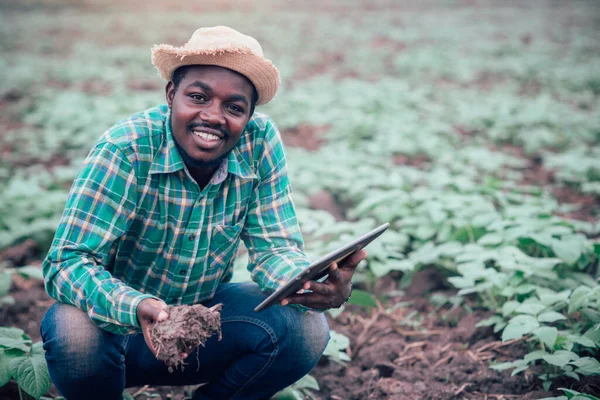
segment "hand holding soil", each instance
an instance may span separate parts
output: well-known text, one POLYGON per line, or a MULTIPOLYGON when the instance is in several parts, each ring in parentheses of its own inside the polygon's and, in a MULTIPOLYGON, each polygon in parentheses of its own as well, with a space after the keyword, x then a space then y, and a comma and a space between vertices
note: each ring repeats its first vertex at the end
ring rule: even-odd
POLYGON ((157 318, 154 323, 150 324, 148 335, 144 334, 147 342, 157 359, 164 361, 171 371, 183 363, 188 354, 199 346, 204 344, 216 332, 221 341, 221 318, 220 311, 223 304, 218 304, 208 308, 200 304, 190 306, 167 307, 168 318, 164 319, 157 318))
POLYGON ((170 316, 167 312, 168 307, 166 303, 161 300, 160 300, 150 298, 142 300, 138 305, 137 310, 137 316, 146 344, 156 357, 156 351, 152 343, 150 332, 150 327, 152 323, 165 320, 170 316))
POLYGON ((323 282, 310 281, 305 283, 302 288, 305 290, 310 290, 310 292, 291 295, 287 298, 281 301, 282 306, 289 304, 300 304, 315 309, 327 309, 339 307, 347 301, 351 294, 352 288, 351 281, 358 264, 367 257, 367 253, 364 249, 354 253, 340 264, 334 263, 329 267, 329 273, 327 279, 323 282))

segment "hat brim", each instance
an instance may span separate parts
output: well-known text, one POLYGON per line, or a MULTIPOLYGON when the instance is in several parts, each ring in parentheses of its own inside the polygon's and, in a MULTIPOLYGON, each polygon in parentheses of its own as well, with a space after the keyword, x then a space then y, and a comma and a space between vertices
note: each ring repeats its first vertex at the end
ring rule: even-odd
POLYGON ((237 72, 247 77, 254 85, 258 94, 257 105, 263 105, 272 100, 276 93, 280 83, 280 77, 278 69, 268 60, 254 55, 249 49, 241 48, 221 49, 213 51, 201 51, 185 49, 163 44, 152 47, 152 62, 163 79, 170 81, 173 73, 178 67, 189 65, 208 65, 224 67, 237 72))

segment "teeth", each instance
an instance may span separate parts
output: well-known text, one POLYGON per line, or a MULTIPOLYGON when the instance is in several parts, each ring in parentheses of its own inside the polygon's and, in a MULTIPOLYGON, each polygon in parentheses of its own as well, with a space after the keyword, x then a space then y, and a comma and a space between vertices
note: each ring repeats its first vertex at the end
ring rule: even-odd
POLYGON ((209 141, 215 141, 220 139, 218 136, 211 134, 203 132, 199 132, 195 131, 193 133, 203 139, 209 141))

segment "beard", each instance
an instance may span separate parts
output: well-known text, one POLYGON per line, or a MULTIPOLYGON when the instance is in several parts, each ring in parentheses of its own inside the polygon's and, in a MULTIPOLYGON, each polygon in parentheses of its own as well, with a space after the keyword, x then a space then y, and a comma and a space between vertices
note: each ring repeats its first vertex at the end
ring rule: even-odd
MULTIPOLYGON (((218 168, 229 155, 233 149, 233 148, 223 154, 214 160, 201 160, 195 159, 189 155, 181 145, 177 141, 174 134, 172 135, 174 142, 184 163, 190 168, 213 169, 218 168)), ((186 128, 186 132, 190 133, 194 128, 201 127, 206 127, 218 130, 223 134, 223 140, 227 140, 231 134, 224 127, 216 126, 211 126, 210 124, 189 122, 186 128)), ((170 110, 170 119, 172 122, 172 110, 170 110)))
POLYGON ((213 160, 198 160, 193 158, 181 147, 177 141, 173 138, 177 148, 183 161, 188 167, 195 168, 202 168, 206 169, 211 168, 218 168, 222 163, 229 155, 233 149, 233 148, 217 158, 213 160))

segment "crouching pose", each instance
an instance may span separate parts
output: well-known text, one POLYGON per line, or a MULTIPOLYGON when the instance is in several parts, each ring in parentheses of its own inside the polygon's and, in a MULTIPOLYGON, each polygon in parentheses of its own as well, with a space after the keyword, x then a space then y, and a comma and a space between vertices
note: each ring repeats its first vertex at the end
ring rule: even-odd
POLYGON ((55 385, 68 400, 121 399, 123 388, 142 385, 201 385, 193 399, 267 399, 310 371, 323 353, 329 338, 328 324, 320 310, 340 306, 351 294, 351 276, 366 254, 363 250, 341 265, 332 266, 328 281, 306 283, 304 294, 296 294, 263 311, 253 312, 255 306, 308 264, 293 205, 282 143, 276 126, 268 116, 254 112, 255 106, 270 102, 279 87, 279 71, 266 57, 257 41, 227 27, 199 28, 184 47, 161 45, 152 48, 152 60, 166 84, 166 104, 143 111, 115 124, 96 141, 74 181, 55 238, 43 265, 47 293, 58 301, 45 315, 41 329, 50 375, 55 385), (209 306, 222 302, 222 341, 215 336, 186 356, 186 366, 169 373, 169 368, 155 357, 149 325, 169 318, 167 305, 203 304, 209 306), (241 239, 248 250, 252 283, 230 283, 234 259, 241 239))

